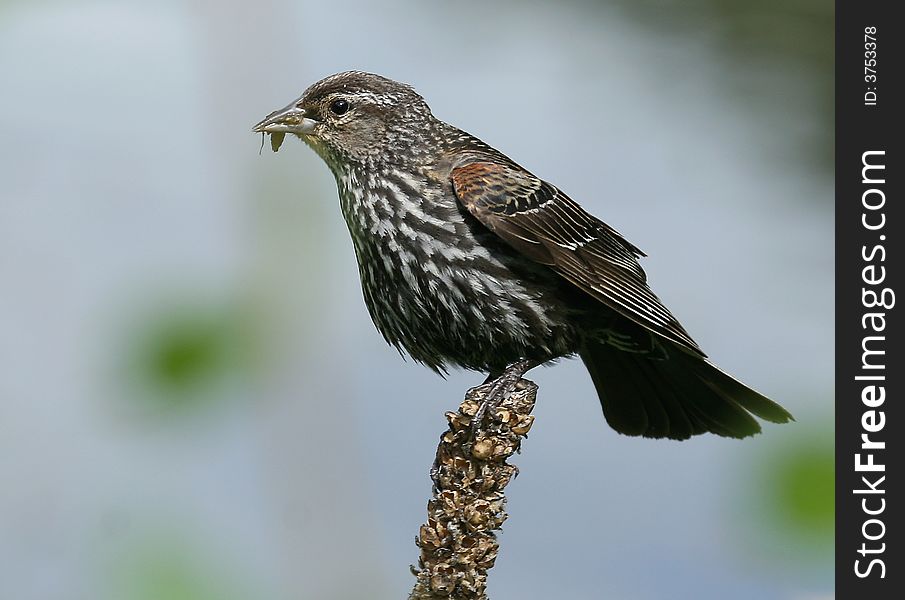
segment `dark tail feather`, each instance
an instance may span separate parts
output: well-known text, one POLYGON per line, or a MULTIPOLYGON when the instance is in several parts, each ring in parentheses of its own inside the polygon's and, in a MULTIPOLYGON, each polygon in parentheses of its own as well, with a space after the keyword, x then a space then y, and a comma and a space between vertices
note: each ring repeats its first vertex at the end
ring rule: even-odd
POLYGON ((591 342, 584 347, 580 354, 594 382, 608 423, 617 431, 623 434, 659 438, 685 439, 693 435, 709 432, 728 437, 743 438, 760 432, 760 426, 751 414, 771 422, 782 423, 792 420, 792 416, 782 407, 728 375, 704 358, 692 355, 674 347, 669 347, 667 359, 651 359, 642 354, 627 352, 605 344, 591 342))

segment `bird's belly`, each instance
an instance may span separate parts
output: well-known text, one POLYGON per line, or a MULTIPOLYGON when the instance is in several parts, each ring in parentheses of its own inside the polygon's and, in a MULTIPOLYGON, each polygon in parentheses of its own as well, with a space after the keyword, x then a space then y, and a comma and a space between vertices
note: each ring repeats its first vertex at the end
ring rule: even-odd
POLYGON ((415 359, 437 369, 449 364, 485 371, 503 367, 522 358, 546 360, 575 352, 576 334, 570 318, 554 287, 522 280, 501 261, 493 257, 483 248, 466 253, 455 247, 414 248, 403 244, 393 244, 393 249, 377 244, 356 245, 364 298, 373 321, 388 342, 405 351, 415 359))
POLYGON ((438 371, 450 365, 485 371, 506 366, 522 358, 546 360, 576 352, 578 343, 572 315, 560 293, 562 282, 552 271, 533 263, 497 241, 493 235, 478 224, 467 222, 451 192, 442 188, 420 189, 418 201, 401 176, 395 185, 378 193, 361 191, 367 175, 338 177, 341 205, 355 248, 365 302, 375 325, 389 343, 438 371))

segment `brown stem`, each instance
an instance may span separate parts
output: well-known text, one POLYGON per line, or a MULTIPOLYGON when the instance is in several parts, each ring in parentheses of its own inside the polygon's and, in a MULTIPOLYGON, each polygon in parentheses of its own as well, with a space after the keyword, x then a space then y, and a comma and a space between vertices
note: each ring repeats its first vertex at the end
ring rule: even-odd
POLYGON ((486 386, 470 389, 458 411, 445 413, 450 427, 441 437, 431 475, 434 484, 432 497, 428 504, 428 520, 421 527, 416 542, 421 551, 418 568, 412 568, 417 579, 409 600, 444 598, 460 600, 486 600, 487 571, 493 567, 499 548, 496 533, 508 516, 505 510, 505 487, 519 471, 506 460, 519 449, 535 418, 530 414, 536 401, 537 385, 528 380, 520 379, 511 395, 485 414, 478 428, 472 428, 472 421, 481 406, 486 386))

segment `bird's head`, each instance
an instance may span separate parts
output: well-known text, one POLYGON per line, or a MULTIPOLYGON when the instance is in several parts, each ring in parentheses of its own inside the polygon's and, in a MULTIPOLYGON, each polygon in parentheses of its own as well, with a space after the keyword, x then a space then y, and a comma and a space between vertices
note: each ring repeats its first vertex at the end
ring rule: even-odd
POLYGON ((370 158, 389 155, 406 150, 433 119, 426 103, 411 87, 378 75, 356 71, 349 71, 332 75, 312 85, 299 98, 283 108, 273 112, 253 127, 254 132, 271 134, 274 152, 278 149, 285 134, 294 134, 314 149, 332 167, 342 163, 366 161, 370 158))

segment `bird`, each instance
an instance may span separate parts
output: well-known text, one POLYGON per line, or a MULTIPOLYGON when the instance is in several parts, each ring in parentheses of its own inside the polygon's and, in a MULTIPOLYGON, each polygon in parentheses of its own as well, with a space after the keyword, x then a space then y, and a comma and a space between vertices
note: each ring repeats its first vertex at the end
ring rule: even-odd
POLYGON ((783 407, 716 367, 651 289, 639 260, 646 255, 616 230, 589 213, 557 187, 535 175, 480 139, 435 117, 424 98, 413 87, 373 73, 350 70, 328 76, 307 88, 299 98, 253 125, 253 132, 270 135, 273 152, 278 151, 287 133, 299 138, 324 160, 336 180, 341 211, 350 234, 358 266, 363 297, 373 323, 389 345, 443 375, 452 367, 487 373, 488 397, 505 397, 529 368, 578 355, 588 370, 608 424, 623 435, 682 440, 705 433, 741 439, 762 431, 757 418, 777 424, 794 420, 783 407))

